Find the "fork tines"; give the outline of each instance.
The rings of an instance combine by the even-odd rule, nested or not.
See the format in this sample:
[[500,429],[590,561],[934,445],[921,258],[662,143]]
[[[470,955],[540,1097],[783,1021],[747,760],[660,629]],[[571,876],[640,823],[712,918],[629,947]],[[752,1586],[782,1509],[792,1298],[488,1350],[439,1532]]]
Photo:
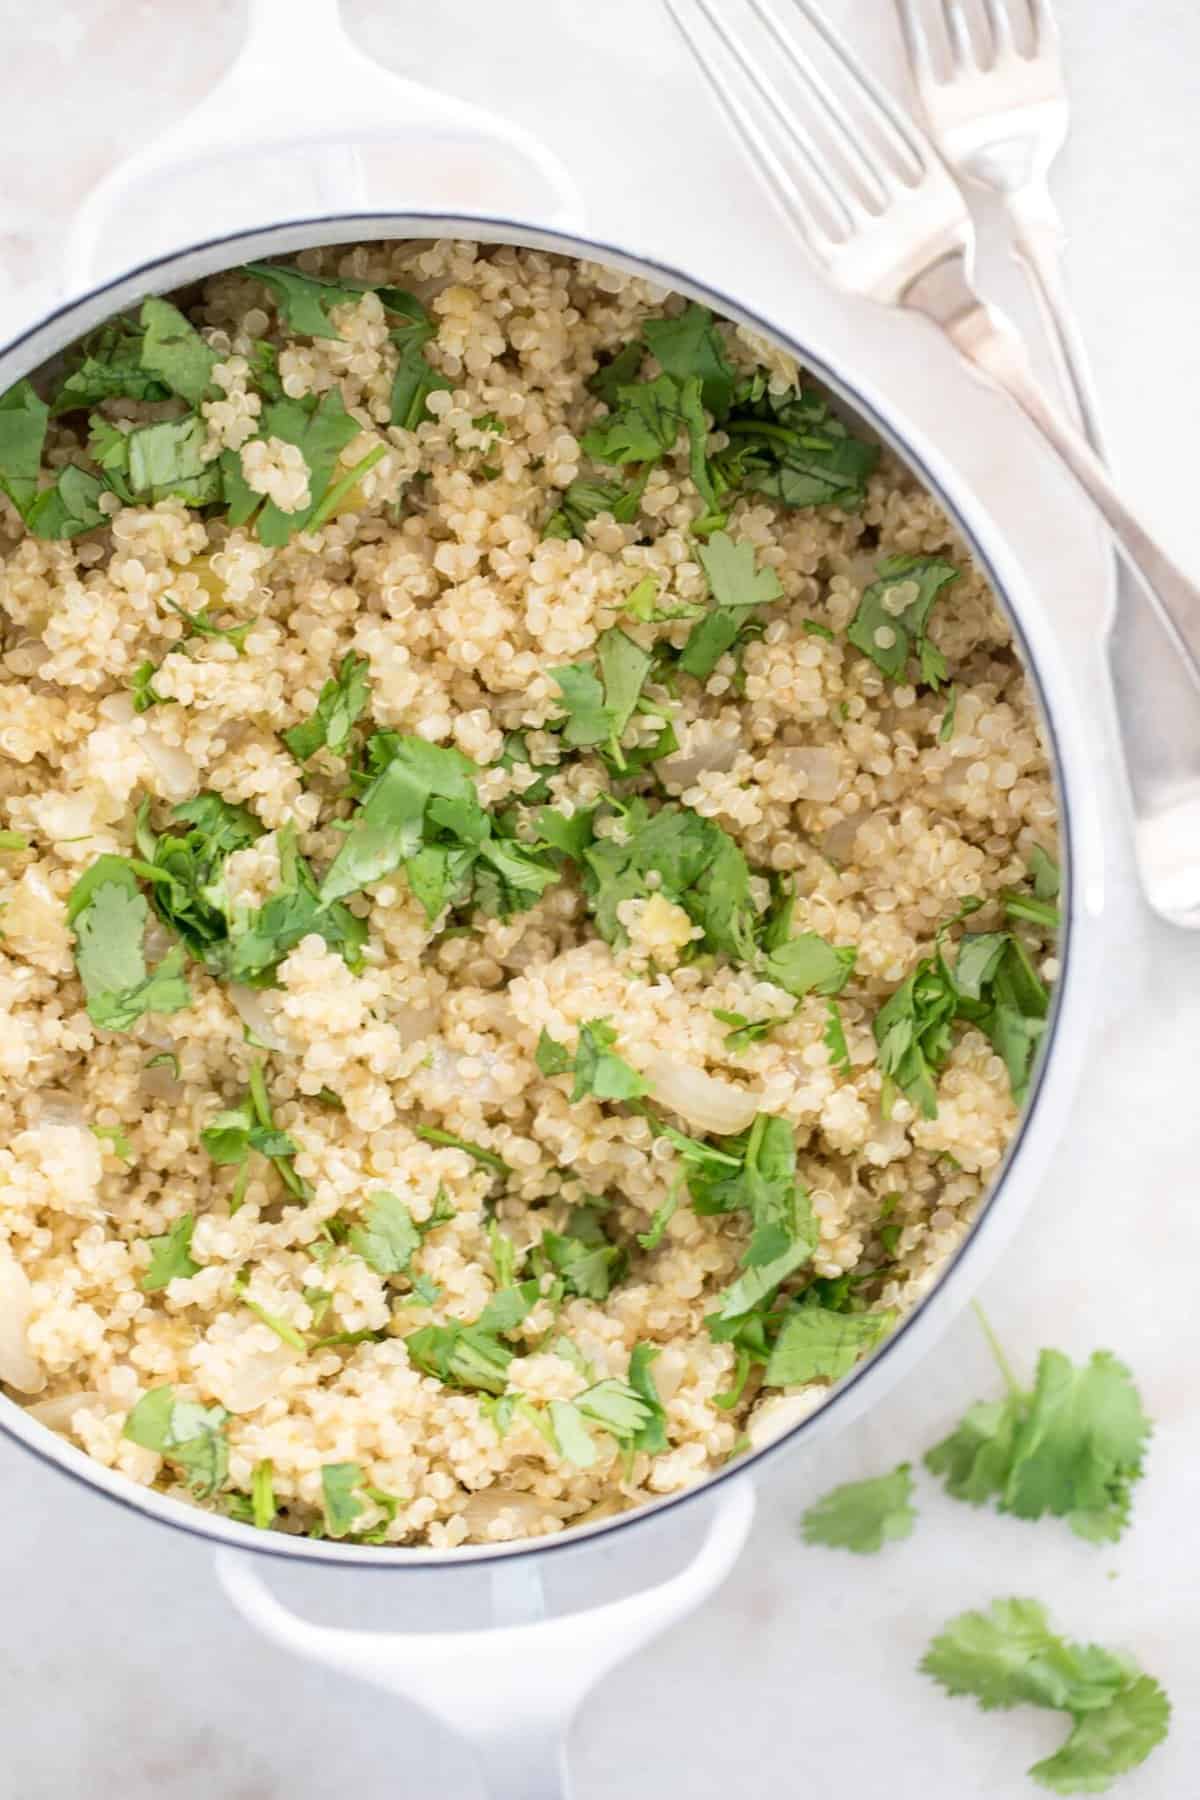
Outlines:
[[917,186],[928,165],[927,146],[883,90],[846,48],[822,16],[804,0],[667,0],[668,8],[714,94],[744,144],[769,177],[786,214],[811,238],[835,246],[854,237],[864,215],[880,215],[899,187]]

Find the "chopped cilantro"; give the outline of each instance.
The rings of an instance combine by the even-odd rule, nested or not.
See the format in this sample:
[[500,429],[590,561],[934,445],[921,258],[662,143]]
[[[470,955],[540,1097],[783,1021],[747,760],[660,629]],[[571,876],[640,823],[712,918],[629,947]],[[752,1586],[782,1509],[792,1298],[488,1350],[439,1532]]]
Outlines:
[[753,545],[745,542],[736,543],[725,531],[714,531],[707,544],[696,551],[706,574],[714,607],[693,629],[679,659],[680,670],[704,681],[711,675],[722,655],[735,644],[751,616],[748,610],[781,598],[784,592],[774,569],[756,567]]
[[943,713],[937,735],[938,742],[943,744],[951,741],[954,733],[957,707],[958,689],[952,685],[947,689]]
[[619,741],[638,705],[643,687],[653,663],[653,656],[617,627],[603,632],[597,640],[598,678],[593,665],[580,663],[549,671],[562,693],[566,716],[563,732],[564,742],[576,749],[605,744],[618,768],[625,767]]
[[201,1266],[192,1259],[190,1252],[196,1216],[190,1212],[182,1216],[164,1235],[150,1237],[145,1240],[151,1249],[150,1267],[139,1283],[144,1294],[163,1290],[173,1279],[187,1279],[199,1272]]
[[942,559],[917,555],[899,555],[884,559],[879,565],[877,580],[866,588],[846,634],[850,642],[872,660],[884,675],[896,681],[904,674],[910,653],[918,658],[922,680],[937,690],[948,674],[943,657],[926,636],[931,609],[943,588],[959,578],[960,571]]
[[1035,844],[1030,853],[1028,865],[1034,885],[1034,892],[1036,897],[1043,900],[1053,900],[1059,896],[1061,884],[1061,874],[1057,864],[1040,845]]
[[210,1498],[223,1484],[228,1472],[228,1444],[223,1430],[229,1414],[219,1405],[206,1409],[194,1402],[177,1400],[174,1387],[169,1384],[147,1391],[128,1414],[122,1434],[129,1440],[157,1453],[179,1470],[198,1499]]
[[256,519],[256,530],[263,545],[283,547],[296,532],[306,530],[324,499],[341,452],[363,430],[359,422],[346,412],[339,386],[327,391],[312,409],[299,401],[286,398],[267,407],[263,416],[263,436],[280,439],[299,448],[308,470],[310,502],[306,508],[286,513],[271,500],[266,501]]
[[682,313],[671,318],[646,321],[643,330],[646,344],[666,374],[681,382],[693,377],[699,378],[704,406],[719,420],[728,410],[733,398],[735,374],[726,354],[722,337],[710,309],[690,301]]
[[681,1176],[673,1184],[668,1193],[667,1197],[654,1212],[649,1229],[645,1232],[637,1234],[639,1243],[644,1250],[651,1251],[657,1249],[665,1233],[667,1226],[677,1210],[680,1203],[684,1182]]
[[475,791],[475,765],[458,751],[429,743],[420,738],[377,734],[368,743],[368,766],[374,771],[343,843],[318,892],[324,902],[334,901],[403,867],[432,924],[449,904],[463,904],[471,894],[484,911],[504,917],[531,906],[559,877],[559,869],[544,851],[500,834],[492,817],[481,807]]
[[818,1381],[836,1382],[853,1368],[860,1356],[874,1348],[896,1320],[892,1309],[875,1313],[835,1313],[819,1305],[801,1304],[788,1313],[772,1348],[763,1381],[769,1386],[789,1386]]
[[504,1392],[508,1367],[514,1355],[495,1332],[486,1330],[480,1325],[469,1326],[456,1323],[439,1326],[427,1326],[408,1336],[404,1343],[410,1360],[417,1368],[447,1384],[499,1395]]
[[1068,1642],[1052,1631],[1043,1608],[1030,1599],[996,1599],[988,1612],[970,1611],[953,1618],[931,1645],[920,1666],[952,1696],[973,1696],[984,1710],[1007,1709],[1023,1702],[1069,1713],[1074,1729],[1057,1752],[1035,1764],[1028,1773],[1042,1785],[1061,1795],[1102,1791],[1118,1775],[1140,1764],[1166,1736],[1171,1707],[1158,1682],[1140,1672],[1130,1659],[1097,1646]]
[[143,301],[139,319],[144,333],[139,356],[142,369],[193,406],[198,405],[206,396],[212,384],[212,371],[219,358],[179,310],[166,300],[152,296]]
[[27,379],[20,381],[0,396],[0,489],[8,495],[21,514],[25,516],[36,495],[49,410]]
[[511,1173],[510,1166],[496,1153],[447,1131],[429,1126],[419,1125],[414,1127],[415,1135],[431,1144],[459,1149],[481,1165],[498,1175],[506,1176]]
[[603,1018],[586,1021],[580,1026],[576,1051],[573,1057],[543,1029],[534,1059],[542,1073],[551,1076],[574,1071],[575,1080],[571,1098],[574,1103],[591,1094],[599,1100],[626,1101],[638,1098],[648,1091],[644,1078],[610,1047],[616,1042],[616,1032]]
[[768,953],[763,964],[763,972],[767,979],[798,999],[811,992],[827,997],[841,993],[854,968],[857,954],[854,948],[832,946],[816,933],[807,930],[791,938]]
[[561,1280],[568,1293],[601,1302],[606,1298],[623,1271],[626,1260],[624,1251],[609,1240],[602,1227],[595,1207],[587,1205],[575,1208],[562,1234],[544,1231],[539,1247],[540,1255],[548,1266]]
[[132,673],[130,686],[135,712],[142,713],[152,706],[163,702],[163,697],[153,688],[153,678],[157,671],[156,665],[149,660],[145,660]]
[[585,524],[608,512],[618,523],[627,523],[636,518],[646,480],[646,473],[629,487],[617,482],[585,477],[577,478],[563,491],[560,505],[552,512],[543,528],[542,537],[549,539],[581,538]]
[[830,1067],[847,1074],[851,1067],[849,1051],[839,1005],[835,998],[830,997],[827,1001],[827,1018],[823,1038],[830,1060]]
[[262,1460],[255,1465],[251,1479],[251,1521],[259,1530],[269,1529],[277,1515],[277,1506],[275,1498],[273,1480],[273,1463],[269,1460]]
[[910,1466],[907,1462],[888,1475],[845,1484],[832,1489],[804,1513],[801,1525],[805,1542],[846,1549],[857,1554],[877,1553],[886,1542],[901,1540],[911,1535],[917,1514],[912,1506],[912,1482]]
[[195,636],[216,640],[222,640],[230,642],[239,656],[244,654],[245,639],[257,620],[252,619],[227,627],[219,627],[210,620],[206,608],[194,614],[189,612],[169,596],[164,596],[164,604],[186,622],[188,628],[184,642]]
[[724,1048],[739,1054],[753,1043],[765,1038],[785,1020],[779,1017],[769,1017],[759,1020],[752,1020],[737,1011],[715,1008],[712,1013],[715,1019],[733,1028],[723,1037]]
[[369,660],[350,651],[342,660],[336,674],[323,684],[314,713],[307,721],[282,733],[283,740],[298,761],[304,762],[323,746],[336,755],[344,755],[354,726],[367,703],[369,692]]
[[7,830],[0,830],[0,852],[7,853],[18,853],[28,850],[31,846],[30,840],[23,834],[15,831]]
[[89,1128],[98,1140],[111,1144],[113,1154],[126,1163],[132,1163],[134,1159],[133,1147],[123,1128],[119,1126],[101,1126],[93,1125]]
[[381,1189],[370,1194],[364,1226],[353,1227],[347,1239],[352,1249],[382,1276],[406,1273],[413,1254],[420,1244],[420,1233],[407,1207],[395,1193]]
[[331,1537],[342,1538],[350,1531],[355,1521],[364,1510],[364,1502],[356,1497],[356,1491],[362,1488],[364,1476],[361,1466],[354,1462],[323,1465],[321,1472],[321,1480],[326,1527]]
[[75,962],[87,996],[87,1010],[94,1023],[105,1030],[126,1030],[146,1013],[171,1014],[191,1004],[191,994],[183,975],[183,951],[171,949],[153,971],[148,971],[143,950],[144,931],[149,921],[149,909],[130,866],[120,857],[107,855],[100,858],[75,882],[67,901],[67,921],[76,935]]
[[679,904],[703,930],[705,947],[744,961],[753,959],[757,913],[750,893],[750,869],[734,840],[712,821],[687,808],[670,804],[651,814],[644,801],[636,798],[625,811],[621,834],[595,839],[584,853],[584,886],[598,931],[610,943],[624,941],[618,913],[622,903],[629,898],[647,898],[654,890]]
[[855,436],[815,391],[793,388],[774,394],[760,374],[738,383],[729,413],[720,425],[731,441],[713,460],[715,477],[722,488],[738,488],[760,493],[787,507],[830,505],[858,509],[865,498],[867,479],[879,461],[880,447]]
[[648,1410],[648,1417],[635,1431],[632,1438],[632,1448],[654,1455],[664,1452],[670,1447],[666,1424],[666,1414],[653,1377],[652,1364],[660,1353],[660,1347],[646,1343],[637,1343],[631,1353],[628,1375],[628,1385],[637,1395]]
[[308,1199],[308,1186],[291,1165],[299,1148],[288,1134],[275,1127],[260,1064],[252,1067],[249,1093],[236,1107],[218,1112],[200,1134],[201,1142],[211,1159],[219,1165],[245,1168],[251,1151],[270,1159],[290,1193],[301,1199]]

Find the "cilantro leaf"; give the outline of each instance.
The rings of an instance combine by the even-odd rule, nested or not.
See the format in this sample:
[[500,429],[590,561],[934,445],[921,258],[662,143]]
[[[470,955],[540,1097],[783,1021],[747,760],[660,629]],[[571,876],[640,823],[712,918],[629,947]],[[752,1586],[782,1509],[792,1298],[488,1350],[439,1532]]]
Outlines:
[[539,1247],[540,1255],[551,1270],[561,1278],[567,1291],[581,1297],[601,1301],[605,1300],[624,1269],[626,1259],[624,1251],[608,1239],[592,1206],[582,1206],[574,1210],[563,1233],[544,1231]]
[[359,299],[364,289],[358,284],[345,284],[329,278],[307,274],[286,265],[252,262],[243,266],[241,273],[251,275],[269,289],[278,311],[290,329],[307,336],[337,339],[339,335],[330,318],[330,311],[335,306]]
[[1077,1717],[1070,1736],[1057,1752],[1033,1765],[1028,1773],[1041,1784],[1059,1794],[1093,1793],[1103,1791],[1117,1775],[1139,1765],[1166,1736],[1171,1712],[1170,1702],[1158,1682],[1144,1674],[1121,1689],[1106,1709],[1089,1711]]
[[249,1092],[236,1107],[219,1111],[200,1132],[201,1144],[215,1163],[245,1168],[251,1151],[261,1154],[271,1161],[289,1191],[298,1199],[309,1199],[310,1189],[291,1164],[298,1152],[298,1147],[290,1135],[275,1126],[260,1062],[251,1067]]
[[119,317],[108,322],[85,339],[76,365],[66,377],[51,404],[51,413],[57,415],[81,409],[114,397],[158,402],[166,398],[171,390],[143,362],[144,332],[127,317]]
[[1035,843],[1030,853],[1028,867],[1033,880],[1035,897],[1048,901],[1058,898],[1061,886],[1061,874],[1058,865],[1040,845]]
[[593,1466],[597,1457],[596,1446],[585,1426],[576,1402],[553,1399],[549,1403],[549,1413],[555,1441],[559,1453],[578,1468],[585,1469]]
[[26,515],[36,493],[49,411],[28,380],[24,378],[0,396],[0,489],[7,494],[22,515]]
[[819,1380],[835,1382],[850,1371],[862,1355],[872,1350],[896,1320],[894,1310],[856,1314],[833,1312],[819,1305],[801,1304],[789,1313],[772,1348],[764,1377],[766,1386],[800,1385]]
[[153,972],[147,970],[143,949],[144,930],[149,920],[149,907],[138,889],[135,873],[121,857],[103,856],[75,884],[67,900],[67,922],[74,929],[76,965],[87,996],[87,1011],[97,1026],[114,1031],[126,1030],[147,1012],[170,1014],[190,1005],[192,996],[182,974],[183,952],[170,950]]
[[588,390],[604,401],[612,409],[616,406],[619,387],[633,382],[638,375],[644,358],[644,348],[638,340],[632,340],[606,362],[600,366],[586,383]]
[[574,748],[586,748],[608,743],[619,767],[622,763],[618,742],[633,715],[654,657],[617,627],[604,631],[597,640],[597,664],[573,664],[549,671],[561,691],[567,715],[562,739]]
[[631,1353],[628,1374],[628,1385],[639,1397],[648,1410],[648,1416],[635,1432],[631,1440],[633,1448],[651,1455],[657,1455],[670,1449],[666,1423],[666,1414],[653,1377],[652,1364],[660,1353],[660,1347],[646,1343],[637,1343]]
[[697,554],[706,574],[714,607],[693,629],[678,662],[682,671],[704,681],[711,675],[722,655],[731,647],[746,626],[746,610],[781,598],[784,590],[772,568],[756,568],[753,545],[745,542],[736,543],[725,531],[713,531],[707,545],[698,547]]
[[311,410],[299,401],[283,399],[264,410],[262,436],[276,438],[298,447],[308,468],[310,503],[306,508],[290,513],[282,511],[274,501],[268,500],[257,517],[257,530],[261,543],[275,548],[286,545],[294,533],[306,529],[323,503],[336,464],[343,449],[363,430],[360,424],[345,409],[340,389],[336,386],[324,393]]
[[361,1466],[354,1462],[325,1464],[320,1471],[326,1528],[333,1538],[343,1538],[351,1529],[355,1521],[364,1510],[364,1502],[356,1497],[356,1491],[362,1487],[364,1476]]
[[67,539],[106,524],[107,516],[99,506],[100,497],[105,493],[105,483],[72,463],[60,470],[52,484],[38,492],[25,511],[25,522],[32,535],[44,539]]
[[735,542],[725,531],[714,531],[706,545],[697,546],[697,555],[705,571],[714,602],[718,607],[735,610],[767,603],[783,597],[783,588],[774,569],[756,567],[754,546],[748,542]]
[[1022,1518],[1039,1518],[1047,1512],[1065,1517],[1074,1533],[1095,1542],[1115,1541],[1128,1522],[1131,1486],[1140,1477],[1150,1428],[1128,1369],[1107,1351],[1096,1351],[1082,1368],[1075,1368],[1060,1351],[1042,1350],[1027,1414],[1016,1435],[1012,1464],[1004,1494],[1004,1508]]
[[320,935],[331,949],[339,950],[350,969],[361,967],[361,951],[366,935],[366,925],[340,903],[324,904],[319,897],[316,882],[306,862],[295,849],[295,829],[289,822],[278,832],[281,884],[278,890],[247,916],[235,916],[230,922],[229,945],[215,947],[208,959],[211,967],[234,980],[256,985],[273,978],[277,965],[291,949],[310,933]]
[[715,459],[717,476],[726,487],[748,489],[791,507],[834,505],[849,509],[860,508],[865,497],[867,479],[879,461],[879,446],[855,436],[815,391],[792,388],[781,394],[772,393],[760,375],[738,384],[729,416],[721,423],[730,438],[729,447]]
[[477,1325],[471,1326],[454,1323],[441,1326],[428,1326],[406,1337],[405,1346],[410,1362],[425,1373],[447,1384],[499,1395],[503,1394],[513,1353],[496,1334]]
[[427,413],[428,396],[434,391],[452,391],[453,383],[430,363],[424,352],[424,346],[436,335],[432,323],[427,320],[391,334],[398,348],[398,361],[391,392],[391,424],[407,430],[414,430]]
[[994,1600],[989,1612],[967,1612],[952,1620],[932,1643],[920,1667],[952,1695],[972,1695],[985,1711],[1028,1703],[1069,1713],[1074,1729],[1058,1751],[1034,1765],[1028,1772],[1041,1784],[1060,1794],[1102,1792],[1117,1775],[1141,1763],[1166,1735],[1171,1707],[1159,1684],[1126,1659],[1098,1647],[1067,1642],[1051,1630],[1044,1609],[1031,1599]]
[[581,538],[586,523],[608,512],[619,523],[628,523],[636,518],[649,469],[628,488],[617,481],[605,481],[589,477],[576,478],[563,492],[560,505],[552,512],[542,530],[543,539]]
[[174,1279],[186,1279],[198,1273],[201,1266],[192,1259],[190,1252],[196,1216],[190,1212],[181,1217],[165,1234],[145,1239],[152,1251],[150,1267],[139,1283],[144,1294],[162,1290]]
[[323,746],[339,756],[345,752],[353,727],[367,703],[369,695],[369,660],[350,651],[342,660],[336,674],[323,684],[314,713],[307,721],[284,732],[283,740],[298,761],[304,762]]
[[[584,853],[584,888],[598,931],[610,943],[625,941],[618,910],[625,899],[647,897],[656,890],[681,906],[703,931],[705,948],[745,961],[753,959],[757,915],[751,895],[749,867],[735,841],[717,825],[688,808],[666,804],[651,814],[643,801],[635,800],[626,810],[623,835],[595,839]],[[653,874],[659,884],[653,891],[647,878]]]
[[571,1097],[573,1103],[590,1094],[601,1100],[626,1101],[639,1097],[647,1092],[647,1084],[641,1075],[610,1048],[616,1040],[616,1031],[604,1019],[594,1019],[581,1024],[574,1064],[575,1082]]
[[926,1467],[943,1478],[951,1495],[975,1505],[994,1497],[1000,1509],[1024,1518],[1065,1517],[1074,1533],[1096,1543],[1116,1540],[1128,1522],[1132,1487],[1141,1475],[1150,1427],[1128,1369],[1107,1351],[1097,1351],[1079,1368],[1058,1350],[1042,1350],[1032,1392],[1020,1388],[984,1320],[984,1326],[1006,1379],[1008,1393],[1001,1402],[981,1402],[971,1407],[955,1431],[926,1454]]
[[423,848],[427,808],[438,798],[478,810],[470,761],[457,750],[441,747],[414,736],[398,739],[386,764],[365,792],[344,843],[320,887],[322,901],[336,900],[386,876]]
[[352,1249],[378,1273],[385,1276],[407,1272],[413,1254],[420,1244],[420,1233],[407,1208],[395,1193],[381,1189],[371,1193],[364,1225],[351,1229],[348,1241]]
[[193,1402],[178,1401],[173,1386],[167,1385],[146,1392],[128,1415],[122,1433],[127,1439],[155,1452],[179,1469],[198,1498],[208,1498],[222,1486],[228,1473],[228,1446],[223,1430],[229,1414],[220,1406],[206,1409]]
[[840,1485],[825,1495],[803,1514],[802,1532],[806,1543],[847,1549],[856,1554],[877,1553],[885,1543],[910,1536],[917,1516],[912,1505],[912,1482],[910,1464],[904,1463],[888,1475]]
[[584,453],[606,463],[654,463],[673,448],[684,422],[680,408],[680,387],[668,374],[655,379],[620,386],[617,390],[616,408],[581,436],[580,443]]
[[808,931],[800,933],[769,953],[763,963],[763,972],[767,979],[798,999],[811,992],[828,997],[841,992],[854,969],[857,953],[854,948],[832,946],[816,933]]
[[[194,412],[179,418],[138,427],[123,438],[124,468],[132,495],[152,503],[176,497],[196,507],[219,499],[223,488],[218,462],[206,461],[203,453],[208,431],[202,418]],[[113,458],[119,446],[110,437],[105,467],[120,471]]]
[[167,301],[151,296],[143,302],[140,315],[143,337],[140,349],[141,368],[191,405],[198,405],[205,397],[212,383],[212,371],[219,358],[181,312]]
[[709,308],[690,301],[682,313],[672,318],[647,321],[642,329],[646,343],[666,373],[681,382],[690,377],[699,377],[704,404],[718,420],[728,411],[733,395],[735,374],[726,354],[722,338]]
[[652,1418],[651,1406],[630,1384],[615,1378],[607,1378],[593,1385],[577,1396],[574,1403],[583,1417],[601,1426],[622,1443],[631,1443],[646,1427]]
[[932,1473],[943,1478],[947,1491],[954,1497],[976,1506],[1003,1494],[1012,1462],[1016,1431],[1025,1411],[1025,1397],[1017,1392],[998,1402],[980,1402],[969,1408],[956,1430],[925,1454],[924,1464]]
[[1030,1599],[996,1599],[988,1612],[970,1611],[953,1618],[931,1645],[920,1666],[953,1696],[972,1695],[984,1710],[1007,1709],[1023,1703],[1083,1713],[1105,1708],[1129,1678],[1129,1665],[1094,1646],[1069,1644],[1052,1632],[1043,1607]]
[[961,572],[943,559],[918,555],[899,555],[884,559],[879,565],[877,580],[866,588],[846,634],[849,641],[871,659],[885,676],[896,681],[903,675],[911,653],[920,659],[922,679],[936,689],[947,675],[944,660],[927,639],[927,627],[931,610],[942,589],[959,578]]

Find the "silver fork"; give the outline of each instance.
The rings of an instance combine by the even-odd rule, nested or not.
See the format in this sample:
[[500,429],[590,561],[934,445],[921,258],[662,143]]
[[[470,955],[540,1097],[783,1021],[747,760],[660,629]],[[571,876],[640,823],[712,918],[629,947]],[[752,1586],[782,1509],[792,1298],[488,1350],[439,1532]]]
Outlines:
[[1100,434],[1086,356],[1062,278],[1060,255],[1065,233],[1048,185],[1049,170],[1067,138],[1069,110],[1058,34],[1048,0],[985,0],[972,29],[963,6],[952,0],[897,0],[914,83],[933,146],[955,174],[1001,196],[1007,216],[1013,249],[1024,266],[1040,306],[1062,388],[1093,447],[1100,449]]
[[[1035,295],[1053,356],[1060,390],[1093,447],[1102,454],[1101,430],[1085,351],[1062,273],[1063,227],[1048,186],[1048,173],[1067,136],[1069,108],[1058,34],[1048,0],[985,0],[972,25],[957,0],[897,0],[917,96],[934,145],[956,175],[998,195],[1007,217],[1011,244]],[[1189,669],[1121,570],[1116,612],[1106,648],[1134,814],[1134,842],[1142,888],[1152,908],[1169,919],[1193,912],[1200,889],[1200,835],[1195,824],[1200,790],[1200,712]]]
[[[789,218],[834,282],[850,292],[922,313],[942,330],[969,363],[1016,402],[1097,506],[1128,564],[1141,578],[1140,604],[1148,597],[1200,689],[1200,593],[1121,498],[1099,458],[1076,428],[1062,418],[1031,375],[1021,340],[1000,314],[979,297],[972,280],[974,230],[962,193],[918,128],[901,113],[808,0],[665,0],[670,12],[723,110]],[[1186,844],[1200,842],[1200,792],[1175,793],[1165,774],[1156,797],[1157,820],[1180,857],[1177,880],[1155,903],[1175,922],[1200,929],[1200,871]],[[795,81],[804,114],[778,84],[781,72]],[[783,19],[807,21],[801,38]]]

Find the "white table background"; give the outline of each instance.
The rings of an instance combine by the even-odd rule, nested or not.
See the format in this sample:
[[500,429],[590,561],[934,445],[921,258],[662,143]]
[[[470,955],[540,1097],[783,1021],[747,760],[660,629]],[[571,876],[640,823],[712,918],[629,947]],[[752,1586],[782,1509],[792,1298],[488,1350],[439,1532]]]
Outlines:
[[[996,1378],[969,1314],[863,1424],[811,1454],[780,1458],[760,1484],[760,1519],[746,1555],[722,1592],[698,1615],[613,1675],[586,1706],[572,1739],[579,1800],[727,1800],[730,1793],[888,1795],[890,1800],[1014,1800],[1037,1793],[1022,1771],[1062,1735],[1059,1717],[1027,1711],[992,1716],[943,1697],[915,1669],[928,1639],[953,1612],[1010,1592],[1040,1597],[1069,1634],[1130,1648],[1167,1686],[1177,1709],[1168,1745],[1117,1790],[1129,1800],[1165,1800],[1193,1791],[1200,1745],[1195,1542],[1200,1500],[1200,1431],[1192,1371],[1200,1224],[1195,1181],[1200,942],[1154,922],[1133,894],[1118,791],[1107,785],[1118,933],[1090,1076],[1022,1236],[986,1281],[981,1299],[1018,1362],[1049,1342],[1079,1354],[1106,1345],[1131,1362],[1158,1426],[1132,1532],[1115,1548],[1094,1550],[1051,1521],[1035,1527],[957,1506],[922,1480],[917,1534],[875,1559],[805,1548],[795,1534],[800,1511],[827,1486],[913,1460]],[[204,1546],[136,1520],[0,1441],[0,1800],[325,1800],[328,1794],[473,1797],[478,1789],[461,1753],[414,1709],[288,1658],[255,1638],[220,1597]],[[1072,232],[1067,263],[1094,358],[1105,416],[1129,491],[1195,568],[1195,402],[1200,389],[1200,208],[1195,204],[1200,16],[1189,0],[1058,0],[1076,112],[1055,183]],[[652,0],[346,0],[350,30],[386,64],[522,118],[574,165],[594,203],[596,229],[654,244],[664,218],[685,213],[729,285],[763,256],[794,266],[797,316],[832,304],[780,236]],[[241,38],[241,9],[229,0],[0,1],[5,73],[0,210],[0,340],[30,314],[34,288],[51,277],[64,226],[92,179],[216,80]],[[424,1578],[334,1578],[321,1571],[294,1585],[323,1616],[411,1626],[445,1622],[443,1594]],[[884,72],[899,71],[891,0],[830,4]],[[1028,504],[1053,537],[1059,494],[1041,484],[1031,456]],[[472,1613],[471,1577],[450,1602]]]

